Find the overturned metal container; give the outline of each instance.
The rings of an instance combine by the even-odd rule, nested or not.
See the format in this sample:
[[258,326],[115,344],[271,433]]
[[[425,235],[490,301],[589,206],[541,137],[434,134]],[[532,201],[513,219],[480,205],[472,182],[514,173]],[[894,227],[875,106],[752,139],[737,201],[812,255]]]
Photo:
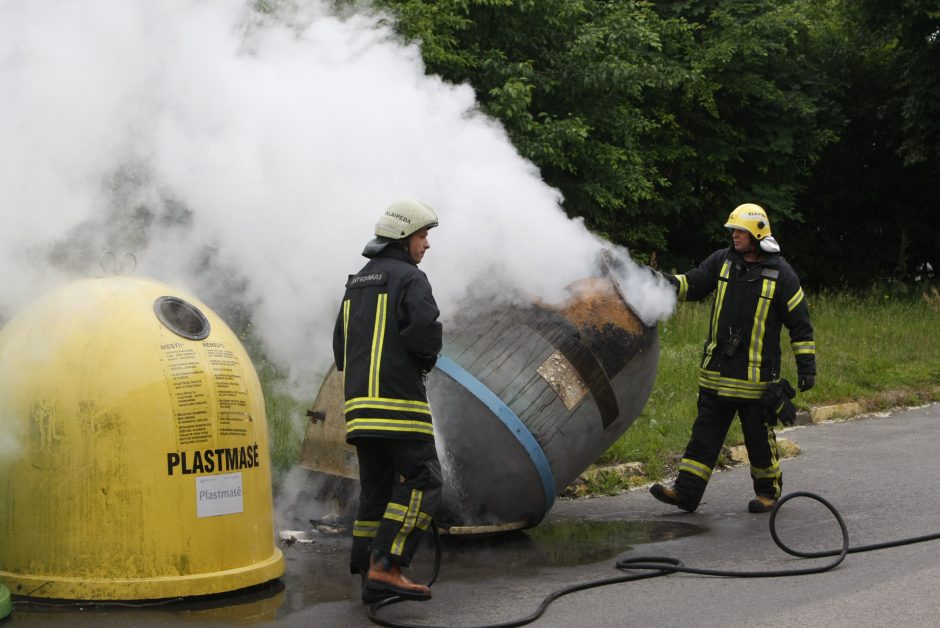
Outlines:
[[[444,472],[443,503],[436,517],[440,529],[453,534],[494,532],[535,526],[550,509],[556,497],[627,430],[645,406],[655,380],[659,353],[657,328],[643,324],[609,278],[588,278],[569,287],[570,299],[558,306],[541,303],[488,307],[457,318],[445,328],[445,347],[427,382],[438,448]],[[344,442],[342,375],[334,370],[328,375],[315,402],[302,453],[302,464],[310,470],[347,478],[357,478],[355,450]]]

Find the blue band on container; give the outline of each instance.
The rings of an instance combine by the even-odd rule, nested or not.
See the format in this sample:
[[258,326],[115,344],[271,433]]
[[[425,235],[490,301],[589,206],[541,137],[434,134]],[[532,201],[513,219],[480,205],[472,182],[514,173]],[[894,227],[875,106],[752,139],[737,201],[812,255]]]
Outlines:
[[451,359],[440,355],[436,363],[437,367],[472,394],[496,415],[516,438],[530,457],[542,482],[547,513],[553,504],[555,496],[555,481],[547,457],[535,438],[522,421],[503,401],[484,384],[466,370]]

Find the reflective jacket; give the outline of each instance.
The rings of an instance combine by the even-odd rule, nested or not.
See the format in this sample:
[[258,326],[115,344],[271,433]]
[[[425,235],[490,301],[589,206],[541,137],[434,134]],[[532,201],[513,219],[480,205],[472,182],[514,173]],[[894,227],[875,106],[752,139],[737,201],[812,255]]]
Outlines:
[[403,250],[391,244],[376,252],[367,248],[364,254],[372,259],[356,274],[349,276],[343,301],[334,330],[333,349],[337,369],[344,372],[345,413],[348,441],[360,437],[409,438],[433,440],[431,417],[423,377],[434,365],[442,344],[442,326],[438,320],[439,312],[426,276]]
[[769,382],[780,378],[780,339],[781,325],[787,327],[799,375],[816,373],[815,346],[808,305],[796,274],[788,262],[778,254],[767,254],[761,261],[748,265],[740,254],[730,247],[713,253],[695,269],[684,274],[666,277],[677,289],[679,301],[698,301],[715,292],[699,374],[699,388],[715,392],[720,396],[741,399],[758,400]]

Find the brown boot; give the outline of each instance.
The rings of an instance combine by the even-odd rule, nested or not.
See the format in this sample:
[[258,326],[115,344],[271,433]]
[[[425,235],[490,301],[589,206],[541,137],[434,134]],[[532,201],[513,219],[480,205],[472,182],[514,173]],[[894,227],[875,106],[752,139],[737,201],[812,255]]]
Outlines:
[[657,483],[650,487],[649,492],[658,500],[677,507],[687,512],[694,512],[698,505],[691,505],[684,501],[673,486],[667,486]]
[[395,595],[406,599],[423,601],[431,599],[432,595],[429,587],[410,581],[401,571],[401,566],[386,559],[373,557],[370,564],[370,568],[366,578],[365,589],[371,596],[378,596],[383,593]]
[[773,509],[777,502],[777,500],[771,497],[763,496],[758,495],[755,499],[751,500],[748,504],[748,511],[751,513],[762,513],[769,512]]
[[370,604],[394,597],[398,597],[395,594],[384,589],[378,590],[370,590],[367,586],[367,578],[366,573],[361,573],[361,598],[363,603]]

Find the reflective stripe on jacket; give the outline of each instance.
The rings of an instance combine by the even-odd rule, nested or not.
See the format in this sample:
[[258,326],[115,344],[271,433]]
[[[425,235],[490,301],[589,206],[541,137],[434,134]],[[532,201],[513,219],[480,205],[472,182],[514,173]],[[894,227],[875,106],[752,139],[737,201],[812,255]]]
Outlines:
[[748,265],[740,254],[730,247],[713,253],[695,269],[684,274],[666,277],[677,289],[679,300],[694,301],[702,299],[715,292],[699,374],[699,386],[725,397],[757,400],[768,383],[780,378],[780,339],[781,325],[787,327],[799,374],[816,374],[815,345],[808,306],[795,271],[779,254],[766,255],[761,261]]
[[347,425],[347,440],[359,437],[416,438],[433,440],[433,431],[423,375],[433,367],[442,345],[442,326],[438,320],[439,312],[426,276],[410,259],[405,252],[392,244],[379,251],[356,275],[350,275],[334,331],[333,348],[337,369],[344,372],[345,414]]

